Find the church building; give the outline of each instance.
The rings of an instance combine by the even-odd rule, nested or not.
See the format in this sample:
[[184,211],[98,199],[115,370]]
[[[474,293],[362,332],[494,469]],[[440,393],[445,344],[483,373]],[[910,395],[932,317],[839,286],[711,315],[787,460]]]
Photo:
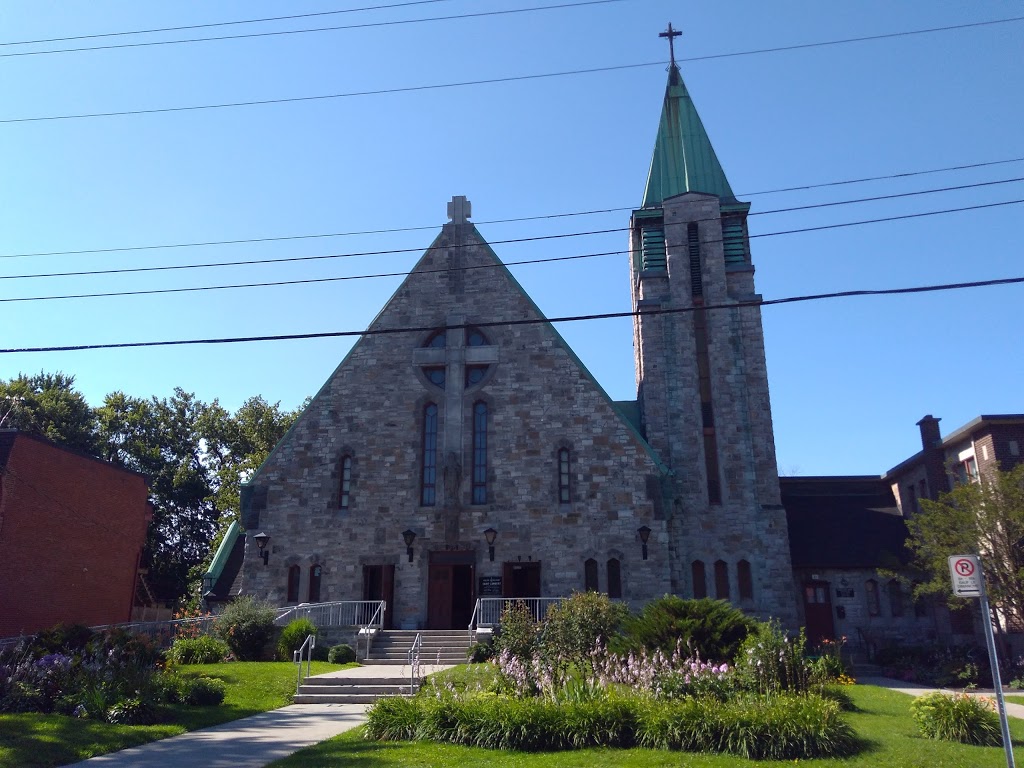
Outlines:
[[388,625],[398,628],[465,628],[479,596],[561,596],[592,588],[636,606],[665,594],[726,598],[752,615],[797,625],[797,600],[776,462],[761,318],[746,225],[749,204],[736,199],[673,61],[644,197],[630,219],[629,247],[637,400],[613,402],[513,277],[473,224],[469,200],[456,196],[448,205],[449,222],[242,492],[242,520],[246,535],[240,590],[276,603],[386,599]]

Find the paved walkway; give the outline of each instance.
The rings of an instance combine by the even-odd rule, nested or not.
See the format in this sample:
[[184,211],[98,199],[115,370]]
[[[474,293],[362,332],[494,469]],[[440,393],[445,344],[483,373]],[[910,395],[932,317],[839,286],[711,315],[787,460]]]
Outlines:
[[[209,728],[187,733],[76,763],[81,768],[244,768],[260,768],[308,746],[336,736],[365,722],[366,704],[311,704],[288,706]],[[367,665],[323,674],[315,677],[407,679],[409,671],[405,666]],[[918,696],[935,689],[882,677],[862,677],[859,682]],[[1024,705],[1006,703],[1007,715],[1024,719]],[[423,675],[449,667],[443,665],[423,665]],[[992,692],[979,691],[973,694],[992,696]]]
[[[913,696],[918,696],[938,690],[947,693],[960,692],[949,689],[939,689],[883,677],[866,676],[857,678],[858,683],[883,687]],[[1008,716],[1024,719],[1024,705],[1005,701],[1006,712]],[[970,691],[969,695],[987,697],[995,701],[994,689],[979,689]],[[1018,691],[1004,689],[1004,695],[1020,695]]]
[[[259,768],[289,755],[305,747],[333,737],[365,722],[366,704],[308,704],[288,706],[204,729],[190,732],[72,764],[84,768]],[[367,665],[314,676],[351,679],[370,678],[408,679],[409,667],[386,665]],[[422,675],[447,668],[443,665],[422,665]]]

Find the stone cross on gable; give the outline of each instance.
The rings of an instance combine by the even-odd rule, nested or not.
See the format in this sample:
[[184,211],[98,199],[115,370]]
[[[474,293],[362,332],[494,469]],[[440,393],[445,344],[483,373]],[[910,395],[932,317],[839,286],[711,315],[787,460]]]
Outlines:
[[452,200],[447,205],[447,214],[453,223],[458,224],[465,224],[472,215],[471,204],[465,196],[453,196]]
[[672,66],[676,65],[674,54],[674,38],[681,36],[682,32],[678,30],[674,30],[670,21],[666,32],[659,33],[659,37],[667,38],[670,46],[670,61]]
[[465,442],[464,426],[465,396],[467,386],[467,368],[492,365],[498,362],[498,347],[486,344],[467,345],[466,319],[462,314],[451,313],[446,317],[445,346],[421,347],[413,351],[413,364],[423,368],[445,368],[444,391],[438,404],[443,410],[443,426],[440,449],[443,463],[453,455],[462,467],[467,465],[462,453]]

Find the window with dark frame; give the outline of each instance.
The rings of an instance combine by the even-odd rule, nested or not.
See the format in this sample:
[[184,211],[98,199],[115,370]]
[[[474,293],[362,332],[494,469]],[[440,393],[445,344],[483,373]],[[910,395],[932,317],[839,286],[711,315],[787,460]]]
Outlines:
[[422,456],[421,506],[434,506],[436,502],[437,456],[438,406],[433,403],[429,403],[424,407]]
[[716,593],[716,599],[726,600],[730,600],[730,587],[728,570],[728,566],[726,562],[722,560],[717,560],[714,565],[714,570]]
[[877,581],[870,579],[865,582],[865,596],[867,604],[868,613],[871,617],[880,615],[880,601]]
[[622,597],[621,574],[621,564],[619,558],[610,558],[607,562],[607,581],[608,597],[612,599],[619,599]]
[[345,511],[349,510],[352,475],[352,457],[349,454],[343,455],[339,463],[339,473],[340,477],[339,488],[339,509]]
[[691,565],[691,575],[693,586],[693,593],[694,599],[701,599],[707,597],[707,591],[705,565],[702,560],[694,560]]
[[310,569],[308,596],[308,602],[320,602],[321,586],[322,565],[312,565]]
[[487,504],[487,404],[482,402],[477,402],[473,408],[473,461],[472,484],[472,504]]
[[891,615],[894,617],[899,617],[903,616],[904,610],[903,595],[901,586],[898,580],[893,579],[888,582],[888,589]]
[[568,448],[561,448],[558,452],[558,499],[560,504],[567,504],[571,502],[570,474],[570,452]]
[[291,565],[288,570],[287,597],[287,602],[298,602],[299,598],[299,586],[301,570],[298,565]]
[[592,558],[588,558],[584,564],[584,569],[585,591],[594,592],[598,592],[598,564],[596,560]]
[[737,577],[739,597],[741,600],[746,599],[753,599],[753,591],[752,570],[749,561],[743,559],[737,562]]

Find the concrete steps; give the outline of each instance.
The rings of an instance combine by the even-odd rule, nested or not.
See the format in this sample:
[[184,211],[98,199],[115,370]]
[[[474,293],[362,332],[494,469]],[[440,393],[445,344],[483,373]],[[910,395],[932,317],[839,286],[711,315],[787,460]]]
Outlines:
[[372,643],[370,655],[364,662],[368,664],[405,664],[408,660],[408,654],[418,633],[421,637],[420,660],[421,666],[442,664],[447,665],[466,663],[466,654],[470,646],[468,633],[461,630],[389,630],[379,633]]
[[369,678],[311,677],[306,679],[293,699],[294,704],[335,703],[358,704],[372,704],[379,698],[387,696],[406,696],[419,689],[418,682],[410,688],[410,680],[392,677]]

